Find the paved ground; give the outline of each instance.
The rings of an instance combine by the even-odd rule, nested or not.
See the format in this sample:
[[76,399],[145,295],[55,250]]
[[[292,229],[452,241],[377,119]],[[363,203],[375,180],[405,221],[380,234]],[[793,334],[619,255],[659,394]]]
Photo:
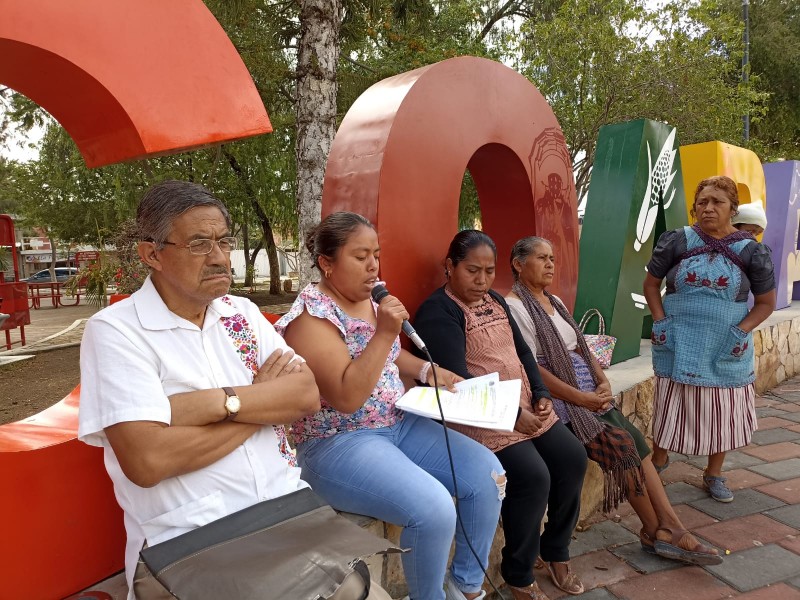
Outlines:
[[[800,377],[778,386],[757,400],[759,428],[750,447],[727,454],[725,469],[731,488],[736,491],[736,499],[728,505],[715,502],[701,489],[702,459],[673,454],[671,466],[662,474],[669,495],[684,523],[705,541],[730,552],[721,565],[710,567],[686,566],[646,554],[640,549],[637,534],[641,524],[626,504],[610,518],[576,534],[572,544],[573,568],[581,577],[588,591],[579,597],[585,600],[707,600],[736,597],[745,600],[800,600]],[[32,325],[26,328],[30,350],[44,346],[79,342],[84,320],[96,311],[91,307],[45,308],[32,312]],[[124,580],[119,575],[78,596],[84,598],[124,598]],[[544,573],[537,573],[537,578],[551,599],[568,597],[552,586]],[[271,312],[284,312],[284,307],[273,307]],[[25,350],[15,346],[16,354]],[[8,354],[0,352],[0,361]]]
[[[683,566],[668,560],[646,554],[640,548],[638,537],[640,522],[628,505],[621,507],[615,516],[575,535],[571,548],[574,569],[581,577],[589,591],[578,597],[588,600],[706,600],[735,597],[750,600],[800,600],[800,377],[778,386],[757,400],[759,428],[750,447],[727,454],[724,471],[736,496],[731,504],[716,503],[700,488],[704,459],[672,454],[671,465],[662,475],[669,496],[682,520],[697,536],[729,553],[721,565],[709,567]],[[536,575],[552,599],[567,597],[551,585],[547,577]]]

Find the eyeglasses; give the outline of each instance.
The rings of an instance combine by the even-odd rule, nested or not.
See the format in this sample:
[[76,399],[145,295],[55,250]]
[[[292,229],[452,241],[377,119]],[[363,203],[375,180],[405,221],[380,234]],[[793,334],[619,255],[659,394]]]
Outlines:
[[171,245],[181,248],[188,248],[189,252],[194,255],[206,255],[212,252],[215,242],[223,253],[229,253],[237,248],[237,239],[234,237],[224,237],[217,240],[207,239],[196,239],[186,244],[182,244],[166,241],[161,243]]

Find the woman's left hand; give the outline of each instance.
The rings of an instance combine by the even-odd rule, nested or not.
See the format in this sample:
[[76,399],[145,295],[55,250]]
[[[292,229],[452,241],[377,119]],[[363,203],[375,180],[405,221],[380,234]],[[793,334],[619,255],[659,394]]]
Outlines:
[[552,401],[548,398],[542,396],[533,406],[534,410],[534,414],[543,421],[547,419],[552,412]]
[[598,396],[603,397],[610,397],[613,395],[611,389],[610,383],[608,381],[604,381],[596,387],[595,392]]
[[435,385],[434,380],[434,367],[436,371],[437,382],[440,387],[445,387],[448,391],[455,392],[455,384],[464,380],[464,378],[446,369],[436,366],[432,366],[428,371],[426,383],[432,387]]

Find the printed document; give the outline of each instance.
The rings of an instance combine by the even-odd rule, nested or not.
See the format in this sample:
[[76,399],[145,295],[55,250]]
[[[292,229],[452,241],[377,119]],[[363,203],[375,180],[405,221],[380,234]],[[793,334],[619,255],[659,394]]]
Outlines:
[[[445,419],[450,422],[497,430],[512,431],[516,421],[521,388],[521,379],[501,381],[497,372],[456,383],[454,393],[439,387],[439,394]],[[441,418],[436,399],[436,392],[434,388],[417,386],[409,390],[397,401],[396,406],[404,411],[436,419]]]

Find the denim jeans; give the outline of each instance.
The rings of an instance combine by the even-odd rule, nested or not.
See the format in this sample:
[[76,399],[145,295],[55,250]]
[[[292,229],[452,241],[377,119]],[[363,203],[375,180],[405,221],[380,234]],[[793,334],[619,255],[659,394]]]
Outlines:
[[[303,477],[313,489],[336,509],[370,516],[403,527],[399,545],[412,551],[401,557],[411,600],[435,600],[445,598],[443,586],[451,542],[455,533],[456,546],[452,564],[452,575],[457,586],[466,593],[479,591],[484,579],[483,572],[470,551],[460,526],[456,529],[456,513],[452,498],[453,484],[442,425],[428,419],[406,413],[402,420],[390,427],[357,430],[301,443],[297,449]],[[458,485],[458,504],[466,534],[485,568],[498,522],[504,485],[498,486],[496,478],[504,474],[504,470],[492,452],[477,442],[453,430],[448,431]]]

